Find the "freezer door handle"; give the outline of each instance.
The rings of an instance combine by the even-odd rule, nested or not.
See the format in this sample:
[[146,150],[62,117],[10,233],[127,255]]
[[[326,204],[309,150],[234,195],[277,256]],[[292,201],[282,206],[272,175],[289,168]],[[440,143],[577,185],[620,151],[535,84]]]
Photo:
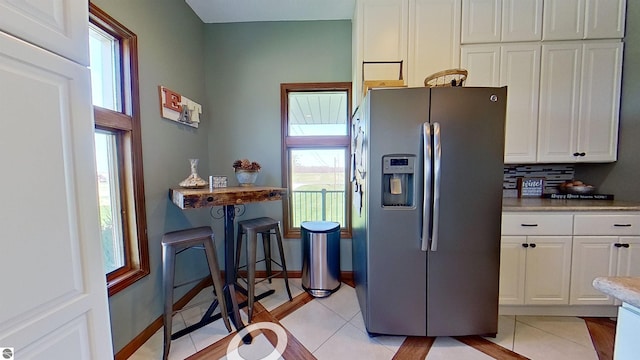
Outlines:
[[421,251],[428,251],[429,241],[429,234],[431,214],[431,186],[432,156],[431,125],[428,123],[423,123],[423,160],[424,164],[423,169],[423,203],[421,243]]
[[432,216],[431,244],[430,249],[432,251],[437,251],[439,232],[439,205],[440,195],[441,173],[441,130],[439,122],[435,122],[433,125],[433,159],[434,157],[433,166],[433,193]]

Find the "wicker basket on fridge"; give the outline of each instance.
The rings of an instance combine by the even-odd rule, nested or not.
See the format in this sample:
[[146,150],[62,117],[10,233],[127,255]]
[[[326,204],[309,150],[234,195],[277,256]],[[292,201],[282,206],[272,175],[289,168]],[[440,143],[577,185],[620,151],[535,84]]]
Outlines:
[[437,72],[426,77],[423,84],[427,87],[451,87],[462,86],[467,77],[468,73],[467,69],[449,69]]

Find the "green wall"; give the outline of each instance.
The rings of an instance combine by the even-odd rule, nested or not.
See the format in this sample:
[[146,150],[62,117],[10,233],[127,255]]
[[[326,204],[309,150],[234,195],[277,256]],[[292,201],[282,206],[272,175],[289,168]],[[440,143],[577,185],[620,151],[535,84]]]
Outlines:
[[[281,185],[280,166],[280,106],[279,83],[287,82],[349,81],[351,57],[351,21],[319,22],[254,23],[204,25],[183,0],[95,0],[94,3],[138,36],[143,153],[151,274],[109,299],[114,349],[117,353],[162,314],[161,269],[161,237],[166,232],[195,226],[212,225],[216,234],[219,259],[223,267],[223,224],[221,219],[212,219],[208,210],[181,211],[168,200],[167,191],[190,174],[188,158],[200,158],[199,175],[204,178],[214,174],[228,176],[230,185],[236,184],[231,165],[236,158],[248,157],[264,165],[257,184]],[[200,127],[196,129],[160,118],[159,85],[167,87],[201,104],[203,108]],[[178,278],[189,279],[207,274],[204,258],[199,252],[179,255]],[[248,206],[244,217],[267,216],[282,219],[282,206],[279,201]],[[288,240],[287,251],[291,269],[299,269],[299,249]],[[176,293],[176,299],[188,289]]]
[[626,34],[624,41],[623,73],[618,156],[618,161],[610,164],[576,166],[576,177],[599,186],[599,192],[615,194],[617,200],[640,201],[640,103],[638,99],[640,95],[640,1],[627,0],[627,11]]
[[[95,4],[136,34],[138,38],[141,113],[146,206],[151,274],[109,299],[114,349],[117,352],[162,314],[161,269],[161,239],[164,232],[208,224],[208,214],[204,212],[183,212],[168,201],[168,188],[174,186],[190,174],[188,158],[199,158],[201,163],[199,171],[206,175],[209,161],[208,147],[211,112],[209,107],[204,107],[201,126],[196,129],[161,118],[158,86],[162,85],[180,93],[201,104],[206,104],[206,88],[201,76],[204,71],[204,25],[184,1],[166,0],[94,0]],[[204,261],[183,261],[179,268],[178,278],[205,273]],[[194,252],[193,258],[202,255]],[[190,256],[185,253],[184,259]]]
[[[231,165],[235,159],[246,158],[258,162],[264,167],[258,176],[257,185],[281,186],[281,144],[280,83],[295,82],[351,82],[351,21],[309,21],[304,22],[278,22],[211,24],[205,26],[205,51],[206,67],[205,76],[208,100],[205,105],[214,113],[209,134],[210,167],[215,174],[228,176],[230,185],[237,184]],[[278,201],[246,205],[246,213],[236,219],[266,216],[282,220],[282,203]],[[288,268],[301,270],[301,252],[299,239],[285,239],[285,250]],[[351,254],[350,243],[343,240],[342,260],[349,262],[343,268],[350,267]],[[213,223],[217,234],[223,234],[222,220]],[[219,254],[223,253],[219,243]]]

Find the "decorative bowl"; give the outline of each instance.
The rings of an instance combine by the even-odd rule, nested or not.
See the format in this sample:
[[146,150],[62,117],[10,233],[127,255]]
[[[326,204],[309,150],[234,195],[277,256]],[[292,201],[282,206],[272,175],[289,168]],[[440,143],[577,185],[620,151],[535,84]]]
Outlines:
[[580,195],[593,194],[596,190],[597,189],[593,186],[589,185],[584,185],[580,186],[577,186],[565,187],[563,191],[566,193],[571,194]]

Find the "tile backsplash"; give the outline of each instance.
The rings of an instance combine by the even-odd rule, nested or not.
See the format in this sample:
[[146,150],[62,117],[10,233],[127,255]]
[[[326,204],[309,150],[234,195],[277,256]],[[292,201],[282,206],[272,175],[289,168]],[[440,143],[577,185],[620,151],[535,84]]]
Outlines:
[[517,197],[517,179],[520,177],[545,177],[544,193],[553,193],[557,192],[557,186],[565,181],[574,179],[575,174],[574,165],[570,164],[534,164],[529,165],[504,165],[503,190],[503,197]]

